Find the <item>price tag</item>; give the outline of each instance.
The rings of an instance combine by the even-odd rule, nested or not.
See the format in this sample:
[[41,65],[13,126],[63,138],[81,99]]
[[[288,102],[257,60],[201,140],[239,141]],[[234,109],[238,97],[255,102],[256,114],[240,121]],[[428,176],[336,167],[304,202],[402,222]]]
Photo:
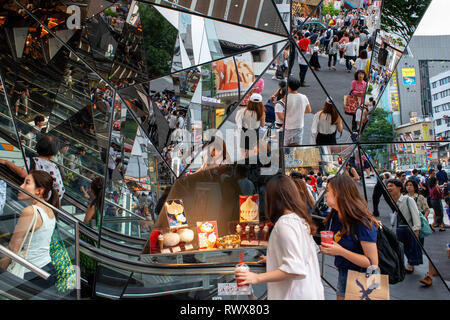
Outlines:
[[170,249],[166,248],[164,249],[162,249],[161,252],[163,254],[170,254],[171,253]]
[[177,247],[172,248],[172,252],[174,253],[178,252],[181,252],[181,248],[179,246],[175,246]]
[[193,250],[194,249],[192,244],[185,244],[185,250]]

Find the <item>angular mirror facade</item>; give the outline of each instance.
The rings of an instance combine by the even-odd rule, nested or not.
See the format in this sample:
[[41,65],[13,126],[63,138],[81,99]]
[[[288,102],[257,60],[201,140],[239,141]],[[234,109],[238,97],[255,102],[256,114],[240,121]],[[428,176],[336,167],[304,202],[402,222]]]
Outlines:
[[354,145],[340,145],[338,146],[329,145],[317,147],[290,147],[284,149],[284,162],[285,166],[284,173],[296,179],[300,179],[297,184],[300,193],[306,198],[309,213],[318,216],[326,216],[329,211],[324,198],[327,180],[338,174],[350,174],[358,184],[358,188],[362,190],[362,182],[360,182],[361,172],[359,166],[359,159]]
[[291,19],[291,6],[293,1],[291,0],[275,0],[274,3],[279,13],[281,18],[285,25],[288,31],[292,30]]
[[302,25],[308,21],[314,26],[318,26],[320,23],[320,17],[319,10],[324,0],[292,0],[291,8],[292,22],[292,30],[298,30]]
[[[362,142],[392,141],[417,142],[449,141],[450,133],[447,127],[448,118],[450,112],[448,92],[450,87],[448,83],[450,74],[449,69],[450,65],[448,61],[430,60],[422,60],[420,51],[414,50],[417,54],[403,56],[373,112],[369,112],[365,120],[366,124],[361,137]],[[421,38],[412,40],[408,50],[418,48]],[[409,81],[414,78],[414,82]]]
[[202,0],[198,1],[188,0],[179,1],[163,0],[150,0],[149,2],[168,8],[177,9],[182,12],[192,13],[196,15],[207,16],[216,19],[253,28],[261,31],[265,31],[282,35],[287,35],[286,28],[278,13],[278,12],[272,0],[240,0],[224,1]]
[[[390,227],[395,231],[399,240],[404,244],[405,258],[405,267],[414,266],[414,272],[406,277],[413,277],[427,287],[432,284],[437,290],[445,292],[448,287],[444,281],[448,281],[449,270],[445,262],[448,258],[444,249],[448,240],[447,232],[450,225],[450,217],[448,213],[448,192],[447,188],[448,172],[448,154],[439,153],[440,143],[418,144],[407,143],[403,144],[373,145],[363,146],[364,154],[371,158],[370,163],[372,168],[377,174],[377,180],[366,183],[369,201],[372,205],[374,214],[385,226]],[[410,201],[410,209],[405,205],[406,201]]]
[[247,51],[272,43],[285,40],[285,37],[265,33],[251,29],[194,15],[165,8],[159,7],[154,8],[177,29],[178,33],[177,41],[174,49],[174,53],[172,65],[172,72],[178,71],[236,54]]
[[108,158],[108,174],[106,180],[106,189],[104,209],[102,221],[102,227],[130,237],[147,239],[155,221],[154,211],[159,199],[163,194],[165,189],[170,187],[175,177],[161,158],[161,156],[153,146],[129,110],[131,104],[127,104],[127,95],[123,100],[119,94],[116,98],[112,132]]
[[291,82],[291,88],[289,89],[285,121],[284,125],[285,131],[285,137],[284,142],[285,146],[316,145],[329,145],[339,143],[348,143],[352,141],[351,127],[354,117],[345,114],[342,109],[338,109],[334,99],[330,98],[308,64],[307,57],[296,48],[294,63],[288,83]]
[[366,89],[367,76],[369,72],[371,55],[375,40],[377,22],[380,18],[380,8],[381,2],[376,1],[356,9],[341,6],[339,3],[325,2],[312,10],[310,18],[297,28],[295,35],[298,46],[303,52],[306,61],[313,70],[319,81],[333,100],[336,107],[344,117],[353,131],[357,131],[357,127],[356,114],[357,105],[363,102]]
[[[411,55],[410,49],[406,48],[429,5],[431,0],[407,3],[392,1],[385,1],[382,6],[380,29],[377,33],[375,42],[373,45],[373,56],[371,61],[370,72],[368,71],[367,92],[364,103],[370,109],[377,104],[391,79],[396,77],[398,72],[397,65],[403,54]],[[402,73],[405,85],[414,85],[416,76],[415,71],[410,68]]]

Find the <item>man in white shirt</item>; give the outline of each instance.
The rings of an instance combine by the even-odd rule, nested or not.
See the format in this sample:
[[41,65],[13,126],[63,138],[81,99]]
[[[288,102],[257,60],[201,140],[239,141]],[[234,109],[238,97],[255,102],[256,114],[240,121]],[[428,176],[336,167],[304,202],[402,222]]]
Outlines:
[[301,94],[297,91],[300,86],[300,81],[295,78],[289,78],[288,83],[288,92],[289,92],[287,100],[285,118],[286,116],[285,125],[285,146],[301,145],[303,138],[304,116],[305,113],[311,113],[311,107],[308,99],[305,95]]

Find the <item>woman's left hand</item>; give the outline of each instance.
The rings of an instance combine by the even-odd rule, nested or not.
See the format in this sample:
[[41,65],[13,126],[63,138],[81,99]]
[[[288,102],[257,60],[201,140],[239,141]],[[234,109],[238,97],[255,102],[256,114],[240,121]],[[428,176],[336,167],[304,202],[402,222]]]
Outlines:
[[253,285],[258,283],[258,274],[245,270],[236,269],[235,272],[235,277],[237,282],[239,282],[239,285],[242,286],[253,284]]
[[323,243],[320,245],[321,252],[328,255],[337,256],[341,255],[342,249],[344,248],[337,243],[333,241],[333,244]]

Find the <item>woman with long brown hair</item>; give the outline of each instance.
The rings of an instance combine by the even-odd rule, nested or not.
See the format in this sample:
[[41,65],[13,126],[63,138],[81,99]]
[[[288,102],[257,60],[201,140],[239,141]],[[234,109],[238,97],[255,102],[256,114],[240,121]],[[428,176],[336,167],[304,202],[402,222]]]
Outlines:
[[247,106],[239,110],[236,115],[236,123],[239,129],[240,135],[241,156],[246,157],[255,155],[259,139],[259,128],[265,126],[265,108],[262,102],[262,96],[257,93],[251,94],[250,100]]
[[307,185],[301,173],[296,172],[292,172],[290,175],[294,182],[300,195],[300,198],[303,199],[307,208],[308,213],[312,213],[311,212],[315,205],[315,201],[311,193],[308,189]]
[[291,299],[300,300],[304,299],[313,300],[324,300],[324,289],[321,281],[319,264],[317,255],[318,249],[312,237],[317,229],[307,211],[303,200],[292,190],[296,190],[295,184],[290,177],[283,175],[276,175],[270,179],[266,186],[266,208],[269,218],[274,225],[270,235],[266,258],[259,262],[266,261],[266,273],[258,274],[245,270],[236,270],[235,274],[237,281],[242,281],[241,285],[247,285],[267,282],[268,300],[287,300]]
[[[334,232],[334,240],[332,244],[322,243],[321,248],[322,253],[335,256],[335,265],[338,269],[339,273],[337,289],[337,299],[342,301],[345,297],[345,293],[348,270],[362,271],[372,265],[378,266],[378,253],[376,243],[379,223],[369,210],[367,202],[362,198],[356,185],[352,179],[347,175],[342,174],[329,179],[327,186],[326,203],[332,210],[325,220],[326,229]],[[353,229],[358,240],[356,243],[350,231]]]
[[327,99],[324,105],[324,108],[316,113],[314,117],[311,132],[314,140],[317,145],[327,145],[336,144],[336,133],[338,132],[342,133],[343,129],[343,124],[342,120],[333,104],[331,100]]
[[[18,197],[18,201],[25,200],[31,204],[24,208],[21,213],[18,221],[8,246],[10,250],[17,254],[26,247],[28,254],[24,257],[27,261],[49,273],[51,276],[46,280],[29,271],[26,269],[22,279],[29,281],[43,289],[47,289],[54,286],[56,279],[56,271],[52,262],[50,254],[50,246],[51,240],[56,224],[56,219],[53,210],[47,204],[59,208],[59,197],[58,192],[54,187],[54,179],[49,173],[39,170],[34,170],[25,176],[24,183],[19,187],[31,194],[31,196],[19,190]],[[10,257],[4,256],[0,260],[0,269],[6,270],[12,261]]]

